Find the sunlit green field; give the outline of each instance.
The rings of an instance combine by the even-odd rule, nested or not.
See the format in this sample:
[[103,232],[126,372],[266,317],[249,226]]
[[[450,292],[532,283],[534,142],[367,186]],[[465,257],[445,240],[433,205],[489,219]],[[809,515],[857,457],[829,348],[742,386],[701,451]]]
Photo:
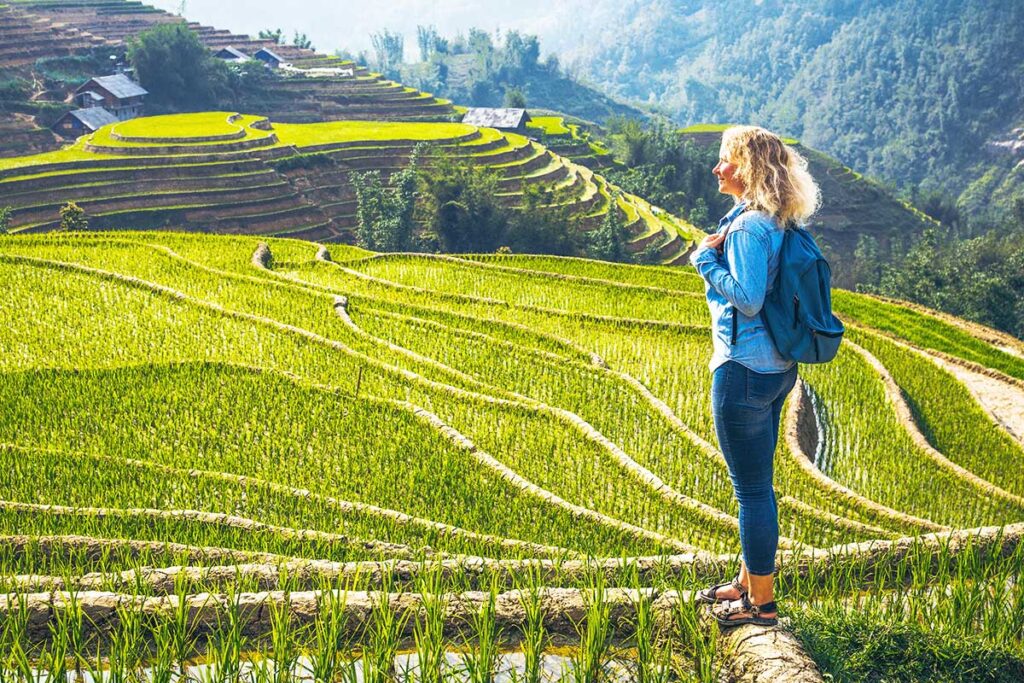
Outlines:
[[[709,322],[701,281],[690,269],[635,266],[554,257],[393,255],[293,241],[173,233],[120,232],[0,237],[4,321],[0,333],[0,581],[9,597],[0,602],[0,671],[31,678],[30,671],[103,671],[128,678],[143,669],[172,680],[194,662],[214,663],[203,675],[237,676],[242,662],[274,661],[308,668],[318,680],[349,680],[349,674],[385,681],[401,648],[417,653],[406,680],[488,680],[501,660],[493,643],[513,643],[535,665],[567,632],[566,677],[600,681],[615,663],[635,680],[714,680],[725,656],[700,624],[687,592],[733,572],[738,551],[737,508],[710,417]],[[937,316],[845,292],[835,300],[850,341],[828,366],[801,368],[802,388],[791,396],[775,461],[781,527],[779,595],[785,616],[820,663],[841,674],[851,634],[869,627],[894,629],[923,649],[956,645],[957,666],[920,657],[916,671],[952,671],[973,680],[1007,680],[1024,662],[1020,530],[1024,517],[1023,448],[930,353],[1024,378],[1024,360]],[[571,625],[529,610],[530,597],[552,587],[638,589],[625,622],[592,597]],[[425,602],[408,612],[380,603],[346,627],[345,596],[370,590],[417,595]],[[520,587],[526,618],[520,631],[500,633],[486,599]],[[432,597],[467,591],[485,597],[472,623],[452,623]],[[216,619],[193,623],[184,604],[200,595],[217,595]],[[101,626],[91,605],[89,591],[103,591],[117,603]],[[669,625],[654,623],[656,598],[675,595]],[[956,530],[1006,526],[1003,536],[964,534]],[[142,610],[136,596],[174,601]],[[294,606],[304,595],[318,607],[307,614]],[[466,654],[446,663],[452,647]]]

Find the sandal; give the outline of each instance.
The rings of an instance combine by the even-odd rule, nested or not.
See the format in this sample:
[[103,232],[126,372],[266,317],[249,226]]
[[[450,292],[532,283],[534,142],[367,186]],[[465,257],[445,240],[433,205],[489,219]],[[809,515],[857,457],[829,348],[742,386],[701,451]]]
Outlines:
[[747,590],[739,581],[739,574],[731,581],[719,584],[699,590],[694,599],[696,603],[713,604],[719,604],[729,602],[736,599],[729,598],[718,597],[717,593],[724,588],[731,587],[735,588],[738,592],[741,599],[747,594]]
[[[777,617],[762,617],[761,612],[777,612],[777,604],[773,601],[759,605],[751,604],[746,593],[738,600],[730,601],[724,605],[714,610],[714,616],[720,627],[727,628],[745,624],[752,624],[762,626],[776,626],[778,622]],[[733,614],[749,613],[750,616],[730,618]]]

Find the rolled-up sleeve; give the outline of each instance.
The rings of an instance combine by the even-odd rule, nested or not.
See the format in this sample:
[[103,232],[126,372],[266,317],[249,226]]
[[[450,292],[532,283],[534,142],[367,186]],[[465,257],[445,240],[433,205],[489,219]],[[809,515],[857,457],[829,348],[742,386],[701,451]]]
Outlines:
[[764,237],[742,227],[733,226],[729,232],[725,242],[725,257],[712,249],[699,249],[692,254],[691,262],[705,281],[743,314],[751,318],[760,311],[766,296],[769,249]]

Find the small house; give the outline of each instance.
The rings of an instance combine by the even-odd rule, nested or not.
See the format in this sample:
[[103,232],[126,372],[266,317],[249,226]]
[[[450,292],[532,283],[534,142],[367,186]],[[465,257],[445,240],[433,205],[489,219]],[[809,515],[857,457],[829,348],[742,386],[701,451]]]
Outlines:
[[90,79],[75,91],[75,100],[79,107],[85,109],[97,107],[101,107],[111,113],[119,120],[127,120],[141,115],[143,108],[143,99],[149,93],[139,85],[123,74],[118,74],[109,76],[95,77]]
[[215,53],[215,57],[222,59],[229,62],[238,63],[247,61],[251,58],[241,51],[233,47],[229,46],[221,49]]
[[519,108],[469,108],[461,122],[479,127],[486,127],[523,134],[527,134],[526,125],[532,120],[526,110]]
[[254,53],[254,58],[263,62],[268,66],[275,69],[286,63],[284,59],[268,48],[262,48]]
[[70,111],[57,120],[51,128],[56,133],[67,138],[76,138],[82,135],[93,132],[106,125],[116,123],[119,119],[110,112],[101,107],[89,107]]

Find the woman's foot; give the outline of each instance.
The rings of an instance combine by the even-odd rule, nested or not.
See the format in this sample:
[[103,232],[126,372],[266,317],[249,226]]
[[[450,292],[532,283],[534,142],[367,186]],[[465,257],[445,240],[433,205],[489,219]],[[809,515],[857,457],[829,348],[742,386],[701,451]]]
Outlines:
[[777,624],[777,606],[774,601],[766,602],[760,605],[755,604],[750,601],[748,595],[744,594],[740,599],[723,603],[714,609],[714,615],[720,626],[730,627],[745,624],[754,624],[764,626],[773,626]]
[[694,600],[699,603],[710,604],[717,604],[737,600],[747,594],[747,588],[741,584],[739,575],[731,581],[699,590]]

